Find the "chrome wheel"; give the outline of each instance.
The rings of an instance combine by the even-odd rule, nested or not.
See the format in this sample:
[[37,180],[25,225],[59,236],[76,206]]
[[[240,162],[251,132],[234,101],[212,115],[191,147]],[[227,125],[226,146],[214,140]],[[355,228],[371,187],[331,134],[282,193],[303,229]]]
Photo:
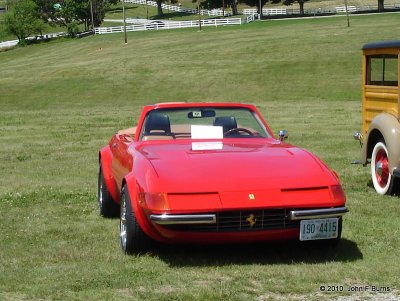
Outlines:
[[100,212],[102,212],[103,208],[104,198],[103,192],[104,186],[102,178],[101,180],[102,173],[100,169],[99,175],[98,192],[98,204]]
[[127,228],[126,211],[127,213],[126,204],[126,200],[124,195],[123,194],[121,200],[120,219],[120,234],[121,246],[123,251],[126,251],[127,232]]
[[138,254],[143,252],[147,250],[150,244],[150,240],[147,236],[142,230],[136,218],[135,212],[132,207],[133,207],[129,193],[128,188],[124,186],[121,192],[120,222],[120,237],[121,247],[122,251],[126,254]]

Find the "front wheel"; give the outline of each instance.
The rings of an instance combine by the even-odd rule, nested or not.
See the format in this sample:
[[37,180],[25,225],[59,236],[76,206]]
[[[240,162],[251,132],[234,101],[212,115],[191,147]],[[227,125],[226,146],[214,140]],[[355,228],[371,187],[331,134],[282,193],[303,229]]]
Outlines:
[[380,141],[375,144],[372,154],[371,163],[371,174],[373,185],[377,193],[381,195],[389,194],[394,194],[396,189],[397,183],[397,179],[390,174],[389,164],[388,151],[384,141]]
[[132,207],[130,197],[128,192],[127,187],[123,187],[121,195],[120,220],[120,238],[122,251],[126,254],[136,254],[145,252],[150,246],[150,239],[143,231],[138,223],[135,213]]

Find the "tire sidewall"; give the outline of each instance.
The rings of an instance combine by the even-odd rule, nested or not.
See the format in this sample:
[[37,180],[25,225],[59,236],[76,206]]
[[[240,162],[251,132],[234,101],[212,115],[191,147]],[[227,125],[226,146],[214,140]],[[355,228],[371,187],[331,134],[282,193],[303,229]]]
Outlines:
[[[120,238],[121,248],[124,253],[127,253],[127,247],[129,239],[128,238],[131,234],[131,230],[128,221],[128,202],[126,198],[126,193],[125,186],[122,190],[121,196],[120,217]],[[126,232],[123,238],[122,231],[126,231]],[[124,217],[125,221],[124,227],[122,221]]]
[[104,176],[102,167],[100,162],[99,166],[98,181],[98,203],[99,215],[103,217],[110,218],[118,217],[119,215],[119,204],[115,203],[113,199],[112,198],[107,186]]
[[[121,199],[120,222],[120,233],[121,247],[123,252],[130,255],[135,254],[140,254],[146,252],[151,246],[151,240],[144,232],[141,228],[136,217],[133,207],[131,202],[130,195],[126,186],[123,186],[121,193]],[[126,234],[125,237],[125,242],[123,242],[121,233],[122,227],[122,216],[125,205],[125,220],[126,218],[125,227]]]
[[386,184],[385,187],[381,187],[378,180],[376,176],[375,165],[376,167],[376,157],[379,151],[384,150],[386,154],[388,157],[388,153],[387,148],[384,142],[380,141],[375,144],[372,154],[371,159],[371,176],[373,184],[374,187],[377,193],[381,195],[384,195],[388,193],[391,185],[392,180],[392,176],[389,172],[389,176]]
[[104,185],[105,185],[103,177],[102,168],[100,164],[99,168],[98,179],[98,201],[99,213],[102,217],[104,215],[103,211],[104,201]]
[[125,220],[126,218],[125,228],[126,234],[125,239],[125,243],[123,243],[121,234],[121,245],[122,251],[126,254],[132,254],[136,248],[135,241],[136,239],[135,234],[136,220],[134,212],[133,212],[130,198],[129,193],[126,186],[123,186],[121,193],[121,198],[120,221],[120,235],[122,228],[122,214],[125,206]]

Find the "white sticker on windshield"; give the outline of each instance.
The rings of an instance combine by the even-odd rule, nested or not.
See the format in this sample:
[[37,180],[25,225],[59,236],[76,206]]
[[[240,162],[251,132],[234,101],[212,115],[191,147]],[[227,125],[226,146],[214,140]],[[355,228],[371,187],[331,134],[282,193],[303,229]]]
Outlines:
[[222,139],[223,137],[223,127],[221,126],[216,126],[196,125],[191,125],[191,138],[194,139]]
[[202,116],[202,112],[200,111],[193,111],[193,118],[201,118]]

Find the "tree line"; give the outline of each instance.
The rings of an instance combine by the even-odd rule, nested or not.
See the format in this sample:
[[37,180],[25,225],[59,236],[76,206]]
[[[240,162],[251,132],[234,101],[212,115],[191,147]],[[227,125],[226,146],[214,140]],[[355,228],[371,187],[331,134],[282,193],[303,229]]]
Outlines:
[[89,28],[99,26],[102,22],[109,7],[114,4],[118,4],[118,0],[12,0],[7,3],[8,9],[4,17],[3,24],[5,32],[16,36],[22,44],[28,36],[34,35],[42,35],[46,24],[54,26],[64,26],[70,35],[74,36],[83,28],[86,32]]
[[[16,36],[21,43],[24,43],[26,38],[34,34],[42,35],[46,23],[52,25],[64,26],[71,36],[75,36],[83,26],[85,32],[91,28],[100,26],[104,18],[107,11],[111,5],[117,4],[120,0],[7,0],[7,10],[3,22],[3,26],[6,32]],[[296,2],[299,6],[301,15],[304,15],[304,3],[310,0],[191,0],[195,3],[198,2],[200,7],[205,9],[228,8],[232,10],[233,16],[238,14],[237,4],[242,3],[257,8],[257,12],[262,16],[262,9],[269,1],[272,5],[281,2],[285,5],[291,5]],[[162,2],[177,3],[177,0],[155,0],[157,4],[158,17],[163,17]],[[384,0],[378,0],[378,11],[384,11]]]

